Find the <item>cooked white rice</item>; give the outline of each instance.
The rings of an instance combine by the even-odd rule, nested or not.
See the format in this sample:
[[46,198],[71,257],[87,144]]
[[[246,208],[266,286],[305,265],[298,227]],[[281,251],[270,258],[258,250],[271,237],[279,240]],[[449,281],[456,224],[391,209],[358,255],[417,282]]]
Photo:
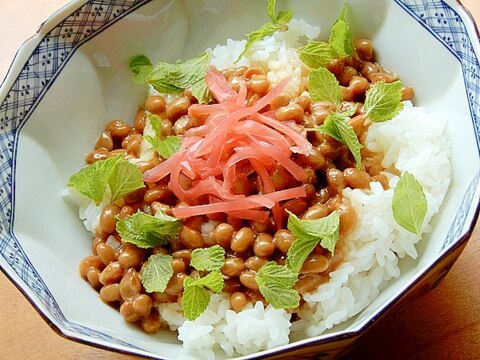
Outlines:
[[[417,258],[416,245],[418,238],[399,226],[394,219],[391,208],[393,190],[399,179],[396,175],[385,172],[391,188],[385,191],[379,182],[371,182],[371,190],[345,189],[343,195],[350,199],[358,215],[356,228],[343,242],[344,262],[334,271],[330,273],[330,281],[321,285],[315,292],[305,296],[306,303],[299,313],[300,319],[292,324],[288,313],[284,310],[277,310],[258,302],[237,313],[231,310],[228,296],[213,294],[208,310],[194,321],[186,321],[178,304],[159,304],[160,315],[172,331],[177,329],[184,348],[181,358],[200,358],[213,359],[217,351],[228,357],[247,354],[284,345],[293,339],[316,336],[359,313],[374,300],[390,280],[400,275],[399,260],[405,257]],[[445,116],[429,113],[425,110],[406,103],[405,109],[392,121],[373,124],[369,129],[365,145],[369,150],[383,155],[384,159],[382,165],[386,168],[394,167],[401,172],[408,171],[413,174],[422,186],[428,201],[428,210],[423,229],[424,234],[432,230],[428,224],[434,214],[438,212],[450,182],[449,143],[445,135]],[[308,76],[308,69],[299,59],[295,48],[311,39],[318,38],[320,29],[295,18],[290,24],[288,31],[269,36],[254,45],[248,58],[244,56],[238,63],[234,62],[245,46],[245,40],[240,41],[228,40],[225,45],[218,45],[212,51],[211,63],[221,70],[235,66],[260,66],[269,71],[268,77],[273,87],[286,77],[291,77],[287,90],[293,97],[305,92]],[[89,204],[83,204],[81,215],[88,230],[92,231],[98,221],[98,208]],[[148,160],[152,149],[146,144],[142,150],[142,159]]]

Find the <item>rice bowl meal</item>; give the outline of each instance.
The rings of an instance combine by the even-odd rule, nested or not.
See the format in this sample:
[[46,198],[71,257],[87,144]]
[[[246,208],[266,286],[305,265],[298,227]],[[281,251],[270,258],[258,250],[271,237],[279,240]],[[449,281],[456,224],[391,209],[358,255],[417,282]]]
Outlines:
[[330,30],[294,17],[292,11],[275,11],[275,1],[268,1],[269,22],[240,40],[229,39],[194,58],[173,63],[153,62],[144,55],[133,54],[129,64],[133,81],[150,91],[134,119],[108,119],[91,152],[85,156],[87,165],[71,176],[64,196],[79,205],[79,216],[92,236],[92,250],[79,265],[80,274],[99,294],[101,300],[118,310],[125,320],[152,334],[167,328],[176,333],[183,344],[183,357],[214,359],[218,353],[228,357],[250,354],[319,335],[357,315],[373,301],[387,284],[400,276],[400,262],[405,258],[417,259],[416,245],[431,228],[431,220],[439,211],[451,182],[450,143],[445,133],[447,115],[415,106],[413,84],[403,84],[397,74],[376,61],[377,50],[369,39],[352,39],[346,6]]

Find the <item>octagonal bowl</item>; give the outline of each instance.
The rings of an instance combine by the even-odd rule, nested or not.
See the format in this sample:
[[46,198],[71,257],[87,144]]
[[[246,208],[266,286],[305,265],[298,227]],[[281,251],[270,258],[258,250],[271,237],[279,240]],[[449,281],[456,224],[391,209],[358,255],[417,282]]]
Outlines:
[[[186,357],[175,334],[163,330],[152,337],[126,324],[115,310],[99,301],[97,293],[78,276],[78,263],[90,252],[90,244],[74,209],[61,196],[69,177],[83,165],[82,158],[105,125],[105,119],[134,118],[138,106],[146,96],[146,90],[133,84],[127,64],[132,55],[144,53],[153,59],[168,61],[191,57],[230,38],[240,39],[265,21],[264,4],[256,1],[176,0],[74,0],[51,16],[20,49],[0,90],[0,268],[56,331],[68,338],[112,350],[159,359],[177,359]],[[312,355],[335,356],[345,350],[380,317],[397,303],[435,285],[446,273],[463,249],[478,218],[480,166],[480,90],[479,43],[474,24],[462,7],[454,0],[367,0],[363,1],[349,0],[353,35],[371,38],[378,51],[380,62],[400,74],[401,78],[416,88],[415,103],[431,110],[456,114],[445,126],[451,145],[451,183],[440,212],[434,217],[431,231],[418,247],[419,257],[414,261],[400,260],[401,275],[390,282],[366,308],[349,320],[330,329],[321,335],[242,357],[296,357]],[[295,16],[329,29],[343,6],[336,0],[278,2],[280,7],[294,9]],[[226,357],[219,351],[218,358]]]

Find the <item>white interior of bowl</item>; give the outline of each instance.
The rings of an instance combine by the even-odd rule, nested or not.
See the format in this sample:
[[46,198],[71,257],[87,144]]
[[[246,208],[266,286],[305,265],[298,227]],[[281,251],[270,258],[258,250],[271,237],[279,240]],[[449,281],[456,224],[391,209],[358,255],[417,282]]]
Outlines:
[[[95,291],[77,275],[80,259],[90,254],[91,238],[77,217],[76,209],[60,196],[69,177],[84,165],[83,155],[90,151],[96,138],[109,120],[117,118],[132,122],[146,90],[133,84],[126,63],[133,54],[143,53],[154,59],[168,61],[194,56],[206,48],[225,41],[226,37],[238,39],[265,20],[264,3],[255,1],[205,1],[154,1],[118,22],[78,49],[46,94],[23,129],[19,138],[16,177],[14,233],[68,320],[100,331],[150,352],[172,359],[178,357],[178,345],[173,335],[162,332],[154,338],[125,323],[117,311],[103,304]],[[402,276],[391,284],[370,307],[350,322],[336,328],[333,332],[358,329],[381,307],[412,281],[415,276],[441,255],[443,242],[468,186],[480,168],[460,63],[446,48],[403,10],[391,1],[356,1],[350,1],[353,34],[373,39],[381,63],[399,74],[404,83],[413,85],[416,90],[415,105],[456,114],[448,124],[447,131],[452,143],[452,183],[443,210],[434,220],[434,230],[421,242],[419,261],[403,261]],[[312,23],[321,25],[325,36],[343,4],[335,0],[311,1],[280,3],[280,7],[294,9],[296,17],[301,17]]]

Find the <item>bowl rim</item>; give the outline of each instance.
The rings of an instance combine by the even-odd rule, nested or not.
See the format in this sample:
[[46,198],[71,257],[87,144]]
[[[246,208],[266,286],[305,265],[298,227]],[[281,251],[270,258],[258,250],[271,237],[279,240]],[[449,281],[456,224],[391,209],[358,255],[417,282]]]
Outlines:
[[[452,256],[456,259],[460,254],[472,234],[480,214],[480,200],[476,205],[465,233],[447,246],[438,258],[418,273],[414,279],[394,298],[384,303],[379,311],[372,316],[357,329],[345,331],[339,334],[324,334],[321,339],[313,338],[307,339],[278,348],[264,351],[248,356],[249,359],[261,358],[266,355],[278,355],[298,349],[307,343],[312,346],[353,338],[357,338],[364,332],[371,328],[377,321],[388,313],[397,304],[391,305],[401,299],[420,282],[423,276],[442,263],[447,258]],[[41,24],[36,32],[31,37],[24,41],[17,51],[0,85],[0,105],[5,99],[7,94],[19,76],[23,66],[33,53],[33,51],[49,33],[82,6],[95,0],[71,0],[53,13]],[[16,280],[16,275],[12,269],[4,266],[0,260],[0,269],[5,275],[25,297],[46,323],[59,335],[67,339],[80,343],[119,353],[130,354],[146,358],[160,359],[160,357],[149,355],[132,349],[124,348],[118,345],[106,345],[89,338],[83,338],[76,333],[72,333],[58,324],[50,317],[49,313],[44,311],[37,298],[27,290],[29,286],[20,279]],[[480,58],[480,33],[471,13],[459,0],[438,0],[438,2],[448,5],[461,19],[469,37],[473,34],[478,41],[471,44]],[[94,34],[92,38],[102,32],[128,14],[147,4],[153,0],[134,0],[135,5],[117,19],[110,22],[98,32]],[[78,48],[91,39],[87,39],[76,44],[69,58],[65,60],[64,65],[68,62]],[[51,80],[52,84],[56,77],[62,70],[62,66],[57,69],[56,74]],[[394,0],[396,4],[404,8],[403,1],[409,0]],[[417,20],[421,24],[429,30],[427,25]],[[12,236],[14,230],[8,229]],[[470,214],[474,206],[468,210]]]

